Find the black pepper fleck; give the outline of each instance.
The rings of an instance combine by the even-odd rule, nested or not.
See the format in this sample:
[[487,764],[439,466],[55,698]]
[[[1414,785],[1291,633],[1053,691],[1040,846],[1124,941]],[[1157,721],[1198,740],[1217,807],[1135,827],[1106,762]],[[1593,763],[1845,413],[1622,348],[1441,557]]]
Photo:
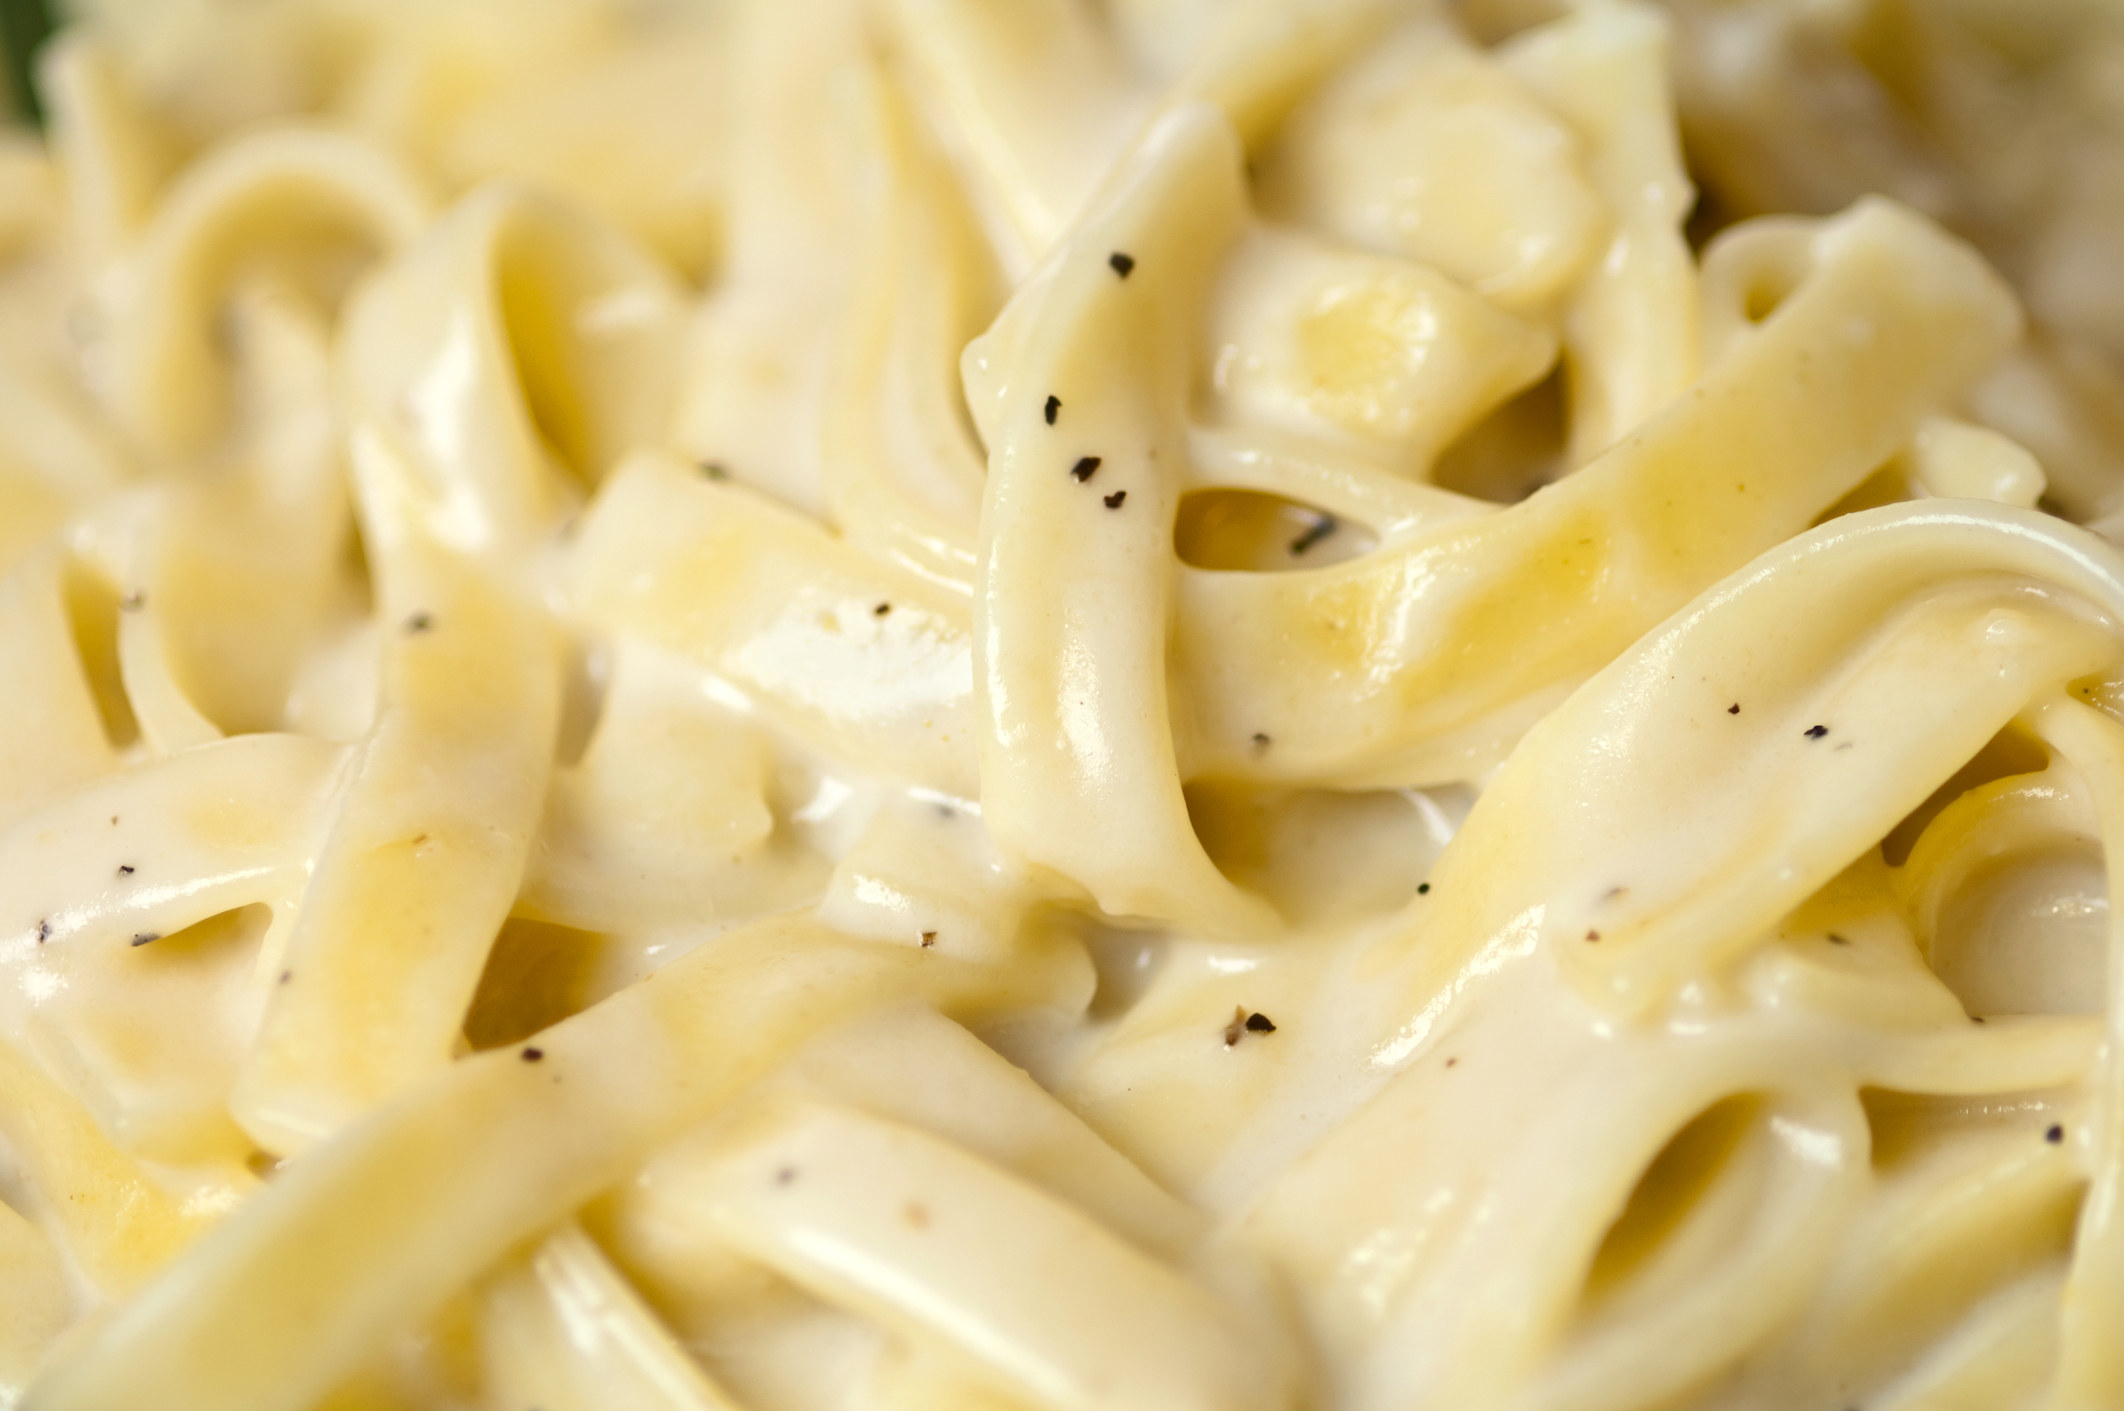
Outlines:
[[1851,943],[1839,933],[1826,933],[1827,940],[1832,944],[1838,946],[1847,946]]
[[1266,749],[1272,744],[1271,736],[1263,732],[1256,732],[1251,736],[1253,745],[1258,749]]
[[1070,472],[1071,476],[1080,483],[1088,481],[1100,466],[1101,458],[1097,456],[1084,456],[1075,463]]
[[1585,941],[1589,943],[1596,943],[1600,941],[1601,937],[1598,931],[1589,929],[1585,935]]
[[1741,708],[1738,703],[1733,703],[1727,709],[1727,713],[1733,715],[1739,714]]
[[1805,737],[1811,739],[1819,739],[1825,737],[1829,732],[1829,728],[1825,725],[1817,724],[1807,729],[1804,733]]
[[132,875],[136,870],[133,865],[126,864],[122,864],[117,868],[119,875]]
[[1277,1026],[1265,1015],[1259,1012],[1254,1012],[1249,1015],[1245,1022],[1245,1028],[1251,1032],[1267,1034],[1275,1032]]
[[1051,394],[1046,399],[1044,406],[1044,417],[1047,425],[1052,426],[1056,424],[1058,414],[1062,404],[1058,396]]
[[520,1050],[520,1058],[526,1063],[536,1063],[542,1060],[545,1055],[541,1048],[534,1046],[527,1046]]
[[1419,895],[1427,895],[1431,889],[1431,885],[1427,882],[1423,882],[1418,885],[1416,890]]
[[1135,261],[1133,257],[1125,253],[1116,251],[1110,254],[1108,262],[1110,266],[1120,278],[1125,280],[1130,274],[1135,266]]
[[1125,501],[1127,492],[1123,489],[1103,496],[1103,502],[1108,509],[1119,509]]
[[2045,1141],[2051,1144],[2061,1144],[2064,1138],[2064,1130],[2061,1125],[2053,1124],[2046,1129],[2044,1136]]
[[880,602],[874,607],[873,612],[874,616],[881,617],[889,615],[892,610],[892,605],[888,602]]
[[937,936],[937,932],[933,930],[921,932],[920,945],[924,948],[934,948]]
[[42,943],[48,940],[51,934],[51,927],[48,919],[40,919],[37,929],[37,942]]
[[1338,524],[1332,515],[1320,514],[1309,527],[1288,544],[1288,552],[1293,556],[1301,556],[1337,530]]

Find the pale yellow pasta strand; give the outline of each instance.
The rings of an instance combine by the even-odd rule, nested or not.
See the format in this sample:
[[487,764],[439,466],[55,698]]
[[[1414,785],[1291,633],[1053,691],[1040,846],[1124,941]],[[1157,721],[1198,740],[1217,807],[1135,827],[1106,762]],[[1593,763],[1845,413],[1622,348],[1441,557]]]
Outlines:
[[1440,451],[1506,399],[1537,381],[1555,363],[1558,340],[1546,324],[1518,317],[1424,264],[1391,255],[1359,250],[1300,231],[1253,223],[1224,260],[1204,349],[1218,422],[1285,428],[1328,449],[1348,446],[1414,477],[1430,470]]
[[973,0],[892,0],[885,8],[902,61],[915,71],[912,87],[944,115],[971,167],[1005,274],[1015,283],[1025,277],[1054,241],[1066,232],[1150,109],[1150,97],[1134,82],[1090,12],[1068,0],[1030,0],[998,7]]
[[63,603],[63,560],[58,553],[47,553],[0,578],[0,674],[15,684],[0,701],[0,817],[9,820],[62,791],[109,771],[115,762],[77,654]]
[[[165,625],[168,615],[159,592],[151,599],[145,591],[134,588],[123,601],[118,626],[118,663],[126,699],[147,751],[164,757],[223,738],[223,731],[201,711],[179,679]],[[160,576],[148,579],[160,586]]]
[[1496,505],[1398,475],[1390,467],[1351,455],[1347,451],[1263,427],[1196,427],[1189,432],[1192,489],[1242,488],[1282,495],[1370,527],[1387,547],[1404,542],[1439,524],[1495,513]]
[[61,35],[44,53],[38,64],[40,90],[52,113],[52,143],[67,184],[74,232],[91,267],[100,268],[116,257],[147,221],[155,194],[177,161],[169,135],[157,129],[124,75],[110,43],[91,31]]
[[347,753],[341,746],[290,734],[254,734],[216,742],[128,772],[108,775],[49,802],[11,824],[0,847],[0,902],[8,919],[0,954],[10,967],[65,965],[72,939],[97,946],[123,942],[136,932],[168,933],[253,902],[286,900],[298,891],[336,798]]
[[1475,778],[1571,687],[1692,594],[1798,531],[1904,443],[1921,420],[1956,395],[2013,337],[2018,319],[2008,292],[1968,249],[1903,209],[1869,201],[1811,231],[1811,268],[1761,324],[1751,325],[1686,395],[1582,471],[1498,514],[1453,523],[1352,563],[1312,572],[1274,574],[1182,573],[1177,670],[1193,724],[1180,753],[1186,774],[1301,780],[1362,787]]
[[713,273],[728,211],[725,177],[726,98],[730,76],[721,26],[714,17],[687,18],[644,34],[626,36],[608,52],[593,53],[554,78],[506,88],[471,107],[441,134],[439,164],[464,186],[503,174],[559,191],[641,240],[696,281]]
[[538,541],[572,497],[566,472],[593,481],[662,414],[658,357],[668,353],[675,312],[669,279],[621,237],[560,206],[503,185],[478,192],[364,290],[349,318],[343,375],[357,412],[351,455],[385,636],[382,708],[303,903],[254,1053],[232,1103],[248,1131],[274,1151],[302,1150],[449,1058],[494,937],[518,890],[546,792],[559,720],[560,644],[546,613],[503,556]]
[[[2111,634],[2124,618],[2124,573],[2101,541],[2054,519],[1999,507],[1888,507],[1834,521],[1766,556],[1668,621],[1528,734],[1439,865],[1422,948],[1425,997],[1486,949],[1539,938],[1589,994],[1623,1011],[1644,1013],[1705,961],[1752,944],[1768,924],[1845,867],[2017,713],[2054,684],[2109,664],[2124,648]],[[2008,574],[2057,585],[2063,600],[2020,594]],[[1739,788],[1758,802],[1742,815],[1715,806]],[[1428,1020],[1411,1020],[1393,1047],[1418,1042]],[[1864,611],[1824,612],[1828,603],[1867,604]],[[1582,802],[1557,809],[1558,790]]]
[[91,1110],[107,1137],[138,1154],[194,1167],[240,1162],[253,1148],[230,1124],[226,1100],[239,1056],[251,1044],[264,994],[278,971],[279,936],[252,906],[284,918],[304,884],[342,781],[346,750],[311,738],[261,734],[235,737],[98,780],[28,814],[0,837],[0,913],[15,919],[0,949],[8,1027]]
[[1161,99],[1161,112],[1192,102],[1208,102],[1222,109],[1249,152],[1255,152],[1272,139],[1277,127],[1309,92],[1381,35],[1396,19],[1431,9],[1431,0],[1243,0],[1232,6]]
[[[1239,233],[1239,150],[1228,124],[1211,108],[1195,106],[1163,118],[1083,223],[1056,247],[991,330],[966,351],[968,391],[991,451],[976,617],[984,818],[1004,848],[1085,888],[1108,912],[1158,917],[1223,931],[1267,925],[1267,908],[1220,877],[1192,834],[1175,767],[1167,676],[1175,570],[1170,537],[1188,447],[1180,429],[1192,373],[1191,344],[1218,256]],[[1056,396],[1069,414],[1047,422],[1047,398]]]
[[818,0],[800,7],[769,0],[742,0],[725,8],[728,124],[728,218],[718,276],[680,362],[672,440],[693,454],[815,516],[828,508],[826,431],[834,409],[826,399],[845,323],[865,312],[852,306],[874,217],[862,199],[874,173],[868,162],[881,134],[867,92],[876,61],[865,21],[866,0]]
[[481,1284],[480,1316],[485,1392],[498,1403],[538,1407],[540,1411],[737,1411],[737,1404],[710,1381],[597,1247],[571,1222],[564,1225],[532,1251],[508,1260]]
[[464,553],[520,553],[552,530],[627,451],[659,439],[669,407],[669,366],[678,335],[679,300],[670,276],[628,240],[565,203],[498,181],[474,191],[359,291],[347,312],[340,350],[340,391],[348,406],[348,450],[357,485],[384,480],[431,539]]
[[265,1148],[282,1153],[307,1149],[416,1078],[448,1063],[493,939],[519,887],[545,793],[559,715],[560,673],[556,638],[543,612],[477,565],[404,529],[385,560],[383,714],[359,755],[300,906],[258,1039],[231,1103],[241,1122]]
[[[2116,921],[2112,919],[2108,951],[2105,1054],[2090,1083],[2091,1112],[2086,1132],[2077,1136],[2092,1174],[2074,1242],[2072,1266],[2063,1292],[2057,1373],[2045,1405],[2053,1411],[2089,1411],[2124,1400],[2124,1350],[2115,1333],[2124,1323],[2124,1048],[2124,947]],[[2102,828],[2107,875],[2112,892],[2124,889],[2124,737],[2124,727],[2104,711],[2070,698],[2050,701],[2035,716],[2036,730],[2087,776]]]
[[282,129],[258,134],[223,145],[175,179],[116,284],[108,373],[115,411],[133,434],[158,451],[192,451],[221,427],[227,415],[227,369],[215,346],[217,302],[234,267],[274,245],[349,239],[386,254],[410,240],[431,218],[430,200],[416,177],[391,155],[352,136],[323,130]]
[[850,124],[870,139],[865,164],[870,192],[863,218],[873,233],[861,251],[835,365],[825,392],[820,446],[828,512],[844,536],[888,560],[970,595],[985,458],[960,413],[956,357],[998,300],[987,251],[940,154],[928,150],[907,101],[883,74],[864,67],[852,76],[864,121]]
[[1957,893],[1992,860],[2032,847],[2069,845],[2100,833],[2092,801],[2071,767],[2053,760],[2050,766],[2031,774],[2016,774],[1973,788],[1954,800],[1926,827],[1897,876],[1897,885],[1929,954],[1946,928],[1954,903],[1967,901]]
[[[2070,1245],[2072,1224],[2081,1197],[2083,1178],[2070,1154],[2043,1139],[2042,1118],[2032,1115],[2002,1129],[1974,1155],[1954,1150],[1913,1172],[1876,1173],[1874,1196],[1848,1226],[1836,1264],[1826,1272],[1810,1308],[1770,1345],[1772,1367],[1759,1369],[1753,1381],[1769,1395],[1797,1401],[1853,1394],[1882,1384],[1929,1346],[1960,1342],[1959,1325],[1994,1291],[2058,1261]],[[2040,1392],[2040,1380],[2025,1390],[2031,1401]]]
[[85,390],[61,370],[0,351],[0,396],[11,410],[5,426],[0,426],[0,570],[11,571],[24,563],[61,528],[125,482],[134,468],[114,429],[96,414]]
[[1978,1314],[1973,1326],[1948,1346],[1928,1358],[1874,1403],[1883,1411],[2002,1411],[2006,1408],[2033,1408],[2038,1404],[2056,1356],[2056,1311],[2062,1272],[2053,1270],[2029,1279],[1992,1302]]
[[1536,314],[1564,294],[1597,251],[1602,222],[1601,203],[1583,175],[1578,138],[1494,57],[1469,43],[1437,5],[1404,6],[1405,21],[1362,47],[1295,110],[1262,155],[1260,190],[1265,211],[1354,245],[1420,261],[1515,313]]
[[[1156,1185],[1088,1127],[1079,1116],[966,1030],[925,1006],[885,1008],[824,1033],[797,1053],[772,1084],[931,1133],[1092,1214],[1101,1224],[1156,1259],[1185,1268],[1200,1254],[1210,1230],[1200,1213]],[[604,1203],[598,1229],[632,1268],[649,1270],[657,1283],[678,1287],[709,1280],[717,1262],[695,1242],[674,1237],[676,1229],[697,1230],[708,1212],[688,1195],[687,1171],[702,1162],[695,1146],[719,1149],[721,1135],[714,1128],[668,1148]],[[667,1168],[677,1184],[666,1188]]]
[[514,915],[594,932],[632,934],[788,909],[818,894],[828,863],[781,832],[770,804],[774,761],[765,732],[736,711],[701,698],[699,673],[640,641],[624,637],[613,645],[595,732],[578,760],[555,768]]
[[861,1309],[913,1340],[940,1342],[985,1366],[1029,1403],[1059,1411],[1235,1411],[1288,1405],[1291,1391],[1277,1348],[1247,1334],[1204,1292],[1124,1243],[1100,1224],[948,1143],[909,1128],[821,1103],[795,1101],[769,1105],[689,1162],[661,1164],[662,1200],[691,1206],[736,1248],[819,1295]]
[[[1631,1021],[1607,1032],[1616,1056],[1568,1064],[1578,1082],[1657,1033],[1684,978],[1767,938],[1767,928],[1883,834],[2032,697],[2117,661],[2120,573],[2107,547],[2046,517],[1976,506],[1890,509],[1835,522],[1763,561],[1672,620],[1535,730],[1481,799],[1405,922],[1408,963],[1428,977],[1406,1000],[1399,1032],[1369,1053],[1373,1064],[1404,1070],[1384,1096],[1342,1124],[1273,1190],[1274,1235],[1333,1303],[1319,1322],[1349,1340],[1394,1299],[1411,1266],[1396,1250],[1483,1249],[1480,1223],[1456,1234],[1458,1200],[1431,1200],[1397,1153],[1417,1109],[1423,1111],[1425,1166],[1448,1166],[1478,1131],[1557,1141],[1570,1125],[1559,1117],[1504,1121],[1495,1106],[1502,1093],[1554,1094],[1557,1084],[1525,1073],[1575,1022],[1546,1008],[1556,972]],[[1457,1326],[1475,1314],[1460,1281],[1447,1280],[1410,1304],[1366,1361],[1365,1395],[1386,1406],[1422,1387],[1470,1396],[1519,1360],[1480,1370]],[[1377,947],[1333,996],[1312,1047],[1326,1063],[1392,972]],[[1467,1268],[1488,1302],[1508,1267],[1527,1279],[1562,1278],[1551,1258],[1482,1258]],[[1655,1059],[1633,1077],[1644,1082],[1699,1081],[1718,1046],[1699,1038],[1686,1071]],[[1903,1022],[1970,1034],[1950,997],[1916,964],[1935,1001]],[[1809,1102],[1858,1075],[1788,1073]],[[1280,1115],[1320,1119],[1320,1093],[1297,1085]],[[1872,610],[1830,623],[1802,603],[1863,602]],[[1901,1058],[1905,1081],[1929,1091],[1950,1077]],[[1403,1182],[1375,1189],[1366,1178],[1385,1162],[1402,1162]],[[1881,1064],[1814,1043],[1810,1062]],[[1739,792],[1772,805],[1731,819],[1723,802]],[[2008,573],[2056,586],[2046,597],[2021,592]],[[1469,1068],[1502,1066],[1494,1084],[1468,1084]],[[1465,1111],[1469,1135],[1449,1137],[1440,1124]],[[1790,1023],[1756,1030],[1800,1042]],[[1737,1079],[1743,1092],[1789,1080]],[[1376,1260],[1350,1260],[1357,1248],[1383,1250]],[[1941,579],[1968,585],[1959,594],[1932,587]],[[1789,1307],[1805,1284],[1784,1280]]]
[[18,1400],[40,1361],[74,1318],[73,1299],[58,1252],[34,1225],[10,1207],[0,1203],[0,1395]]
[[862,1008],[926,993],[967,1014],[1031,1002],[1053,984],[1053,966],[1024,962],[998,970],[977,969],[921,950],[845,941],[797,916],[734,932],[521,1046],[468,1058],[418,1081],[393,1103],[291,1166],[218,1227],[207,1241],[43,1374],[30,1405],[38,1411],[134,1408],[147,1399],[172,1411],[299,1411],[347,1375],[391,1332],[410,1326],[523,1239],[546,1229],[691,1123],[705,1117],[818,1029]]
[[65,1248],[103,1295],[121,1297],[133,1292],[213,1224],[215,1211],[190,1209],[162,1188],[134,1158],[116,1148],[102,1132],[92,1115],[11,1045],[0,1045],[0,1130],[44,1206],[50,1226],[63,1236]]
[[1658,9],[1629,0],[1602,0],[1516,38],[1502,60],[1533,92],[1575,125],[1586,141],[1588,174],[1609,210],[1607,246],[1573,293],[1563,319],[1571,372],[1570,461],[1584,465],[1685,390],[1699,373],[1695,264],[1680,227],[1696,196],[1682,165],[1669,80],[1670,23]]
[[888,772],[961,798],[977,795],[971,646],[964,597],[909,568],[882,561],[750,489],[718,483],[710,473],[668,455],[646,453],[628,461],[591,506],[571,554],[569,589],[576,613],[602,630],[624,632],[678,653],[738,691],[774,723],[848,765]]
[[[1705,1031],[1680,1064],[1666,1035],[1651,1026],[1604,1034],[1576,1004],[1555,994],[1545,966],[1504,961],[1483,987],[1493,1003],[1458,1025],[1447,1050],[1411,1068],[1281,1175],[1247,1216],[1245,1234],[1302,1288],[1310,1324],[1338,1377],[1344,1404],[1367,1411],[1419,1403],[1629,1406],[1635,1392],[1672,1395],[1736,1360],[1798,1306],[1828,1260],[1864,1182],[1865,1122],[1830,1053],[1809,1054],[1796,1033],[1746,1018]],[[1716,1104],[1752,1094],[1763,1105],[1752,1119],[1765,1169],[1756,1200],[1740,1202],[1714,1258],[1697,1260],[1684,1297],[1650,1301],[1629,1318],[1577,1328],[1583,1286],[1597,1250],[1649,1163],[1683,1126]],[[1419,1120],[1427,1141],[1407,1140]]]

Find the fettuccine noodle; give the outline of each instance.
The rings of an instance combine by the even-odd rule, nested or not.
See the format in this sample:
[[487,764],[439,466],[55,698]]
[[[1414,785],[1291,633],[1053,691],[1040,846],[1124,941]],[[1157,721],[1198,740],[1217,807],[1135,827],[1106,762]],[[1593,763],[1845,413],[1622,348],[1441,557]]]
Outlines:
[[1465,0],[100,0],[44,52],[45,132],[0,147],[0,1407],[101,1411],[2124,1411],[2124,963],[2108,898],[2124,884],[2124,531],[2124,16],[2067,0]]

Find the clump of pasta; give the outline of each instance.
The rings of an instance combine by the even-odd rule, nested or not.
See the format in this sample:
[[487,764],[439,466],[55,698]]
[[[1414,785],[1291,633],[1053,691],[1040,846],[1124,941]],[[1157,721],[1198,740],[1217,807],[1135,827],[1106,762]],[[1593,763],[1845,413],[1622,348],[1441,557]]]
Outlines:
[[2124,1407],[2124,966],[2108,904],[2124,875],[2124,482],[2124,257],[2096,237],[2124,212],[2124,121],[2101,95],[2124,32],[2081,6],[1611,0],[374,0],[98,0],[44,54],[45,133],[0,148],[0,1405],[51,1411],[1915,1411]]

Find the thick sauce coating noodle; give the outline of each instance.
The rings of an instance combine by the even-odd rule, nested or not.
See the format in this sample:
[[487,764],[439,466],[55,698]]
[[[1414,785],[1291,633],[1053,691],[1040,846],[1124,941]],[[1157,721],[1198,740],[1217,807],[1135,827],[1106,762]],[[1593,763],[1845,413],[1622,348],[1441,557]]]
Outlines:
[[2124,1411],[2124,973],[2109,905],[2124,869],[2124,445],[2124,20],[2066,0],[1466,0],[99,0],[44,55],[48,132],[0,147],[0,1407],[97,1411]]

